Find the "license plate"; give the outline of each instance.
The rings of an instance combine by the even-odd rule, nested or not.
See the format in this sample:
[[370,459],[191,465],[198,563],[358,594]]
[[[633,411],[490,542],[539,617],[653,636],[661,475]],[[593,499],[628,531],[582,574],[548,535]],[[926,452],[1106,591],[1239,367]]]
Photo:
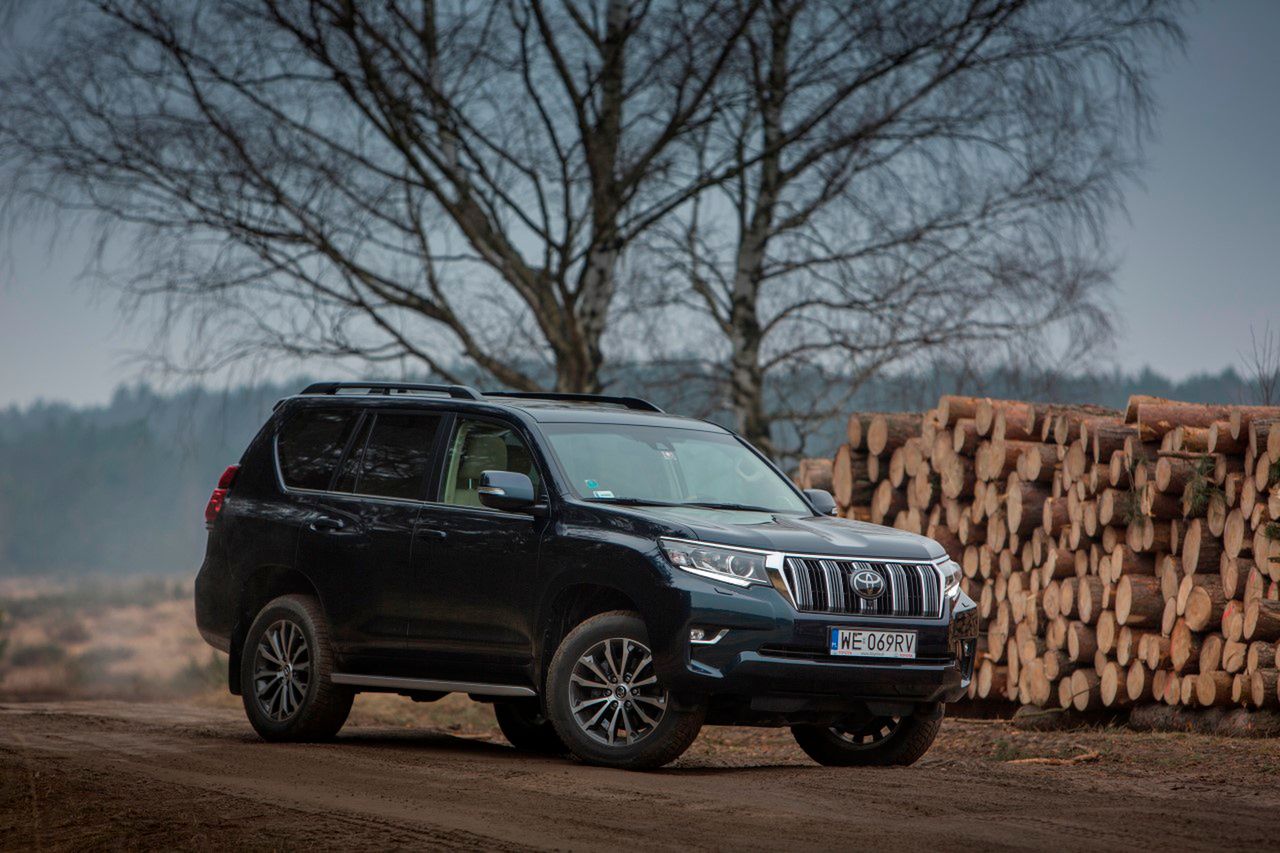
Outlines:
[[830,634],[830,651],[831,655],[888,658],[911,659],[916,658],[916,648],[917,634],[913,631],[898,631],[867,629],[849,629],[832,627]]

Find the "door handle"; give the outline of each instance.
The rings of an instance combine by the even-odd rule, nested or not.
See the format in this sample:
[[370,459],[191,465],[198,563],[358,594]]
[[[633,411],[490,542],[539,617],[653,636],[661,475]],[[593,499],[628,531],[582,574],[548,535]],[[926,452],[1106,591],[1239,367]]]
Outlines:
[[443,540],[447,538],[447,532],[443,530],[419,527],[415,531],[415,535],[428,539]]
[[332,532],[341,530],[345,527],[345,523],[340,519],[324,516],[320,516],[310,522],[310,529],[321,532]]

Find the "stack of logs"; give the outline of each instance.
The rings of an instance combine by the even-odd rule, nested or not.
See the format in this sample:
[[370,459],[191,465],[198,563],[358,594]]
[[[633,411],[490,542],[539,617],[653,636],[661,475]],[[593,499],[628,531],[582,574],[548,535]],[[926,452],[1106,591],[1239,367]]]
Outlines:
[[963,588],[977,603],[984,628],[969,697],[1083,711],[1155,703],[1194,707],[1280,707],[1280,407],[1207,406],[1134,395],[1123,412],[1087,405],[1057,405],[945,395],[931,412],[852,415],[846,441],[831,460],[805,459],[797,475],[802,487],[830,488],[844,516],[924,534],[940,543],[963,568]]

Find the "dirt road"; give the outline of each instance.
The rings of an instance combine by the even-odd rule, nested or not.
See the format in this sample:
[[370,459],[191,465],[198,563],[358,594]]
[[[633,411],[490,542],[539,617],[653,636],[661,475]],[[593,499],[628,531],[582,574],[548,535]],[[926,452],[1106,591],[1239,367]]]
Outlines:
[[[666,772],[633,774],[518,754],[487,731],[459,733],[352,722],[337,742],[323,745],[268,745],[257,741],[234,708],[94,703],[0,705],[0,848],[20,850],[99,847],[188,848],[360,849],[399,846],[467,848],[652,849],[1130,849],[1164,843],[1180,849],[1265,849],[1280,845],[1280,746],[1272,742],[1110,732],[1026,734],[1000,723],[947,720],[944,737],[926,759],[910,770],[827,770],[808,763],[783,733],[708,729],[692,751]],[[1068,767],[1012,763],[1018,759],[1091,754],[1098,758]]]

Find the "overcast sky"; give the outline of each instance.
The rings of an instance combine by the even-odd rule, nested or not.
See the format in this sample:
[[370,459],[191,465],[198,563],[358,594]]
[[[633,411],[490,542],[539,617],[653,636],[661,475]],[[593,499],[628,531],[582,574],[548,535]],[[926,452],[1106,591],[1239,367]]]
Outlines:
[[[1176,378],[1237,364],[1248,345],[1250,325],[1280,331],[1280,54],[1280,0],[1207,0],[1184,21],[1190,38],[1187,57],[1173,59],[1157,80],[1161,111],[1142,186],[1127,193],[1128,218],[1118,217],[1113,227],[1113,247],[1121,263],[1114,297],[1121,331],[1115,359],[1122,368],[1136,370],[1147,365]],[[85,403],[105,401],[117,385],[139,375],[128,354],[146,344],[146,327],[123,322],[113,298],[76,279],[83,266],[87,236],[38,224],[14,242],[15,255],[0,266],[0,407],[41,398]]]

